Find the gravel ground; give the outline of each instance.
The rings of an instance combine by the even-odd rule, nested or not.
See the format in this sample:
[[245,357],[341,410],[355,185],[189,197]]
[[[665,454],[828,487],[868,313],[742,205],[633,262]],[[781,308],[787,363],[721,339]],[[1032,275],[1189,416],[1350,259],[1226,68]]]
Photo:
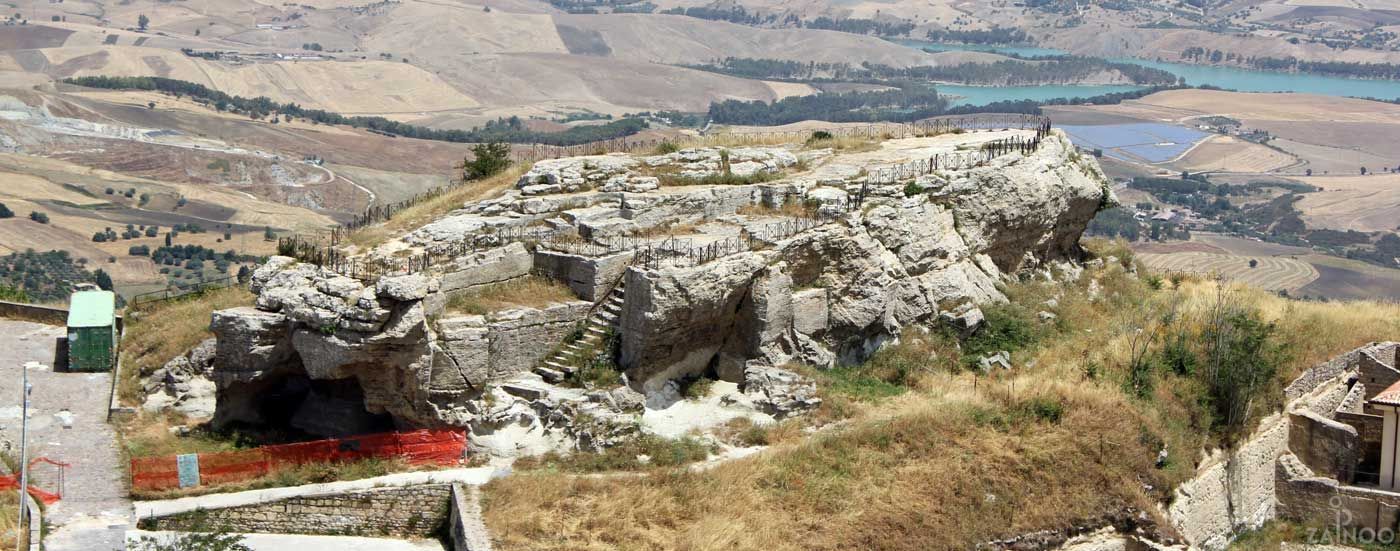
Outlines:
[[[47,508],[44,518],[53,528],[45,539],[45,549],[52,551],[103,551],[124,549],[124,531],[131,525],[132,511],[124,480],[125,472],[112,427],[106,423],[112,376],[107,373],[55,373],[52,368],[55,358],[56,339],[64,335],[64,328],[20,321],[0,320],[0,351],[4,351],[0,369],[0,437],[16,456],[20,430],[21,369],[27,364],[29,379],[33,387],[29,428],[30,457],[44,457],[70,464],[64,477],[62,500]],[[33,485],[49,491],[58,489],[57,468],[39,463],[32,472]],[[57,414],[66,409],[72,415],[72,428],[65,428]]]

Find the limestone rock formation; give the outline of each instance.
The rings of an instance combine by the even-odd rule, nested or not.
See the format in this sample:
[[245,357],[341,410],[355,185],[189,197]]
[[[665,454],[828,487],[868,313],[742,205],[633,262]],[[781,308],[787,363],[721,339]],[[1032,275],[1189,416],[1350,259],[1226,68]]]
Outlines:
[[216,388],[211,378],[217,348],[215,339],[207,339],[186,353],[171,360],[145,378],[143,389],[147,397],[143,407],[149,411],[175,411],[193,419],[208,419],[214,415]]
[[[859,166],[877,157],[895,161],[955,150],[958,141],[994,138],[914,139],[849,159],[828,151],[802,152],[793,147],[703,148],[645,157],[605,155],[538,162],[508,193],[470,204],[365,254],[383,259],[427,251],[438,259],[427,272],[362,281],[289,258],[275,257],[252,275],[257,307],[215,312],[211,326],[218,339],[211,379],[218,388],[217,422],[284,423],[320,434],[378,426],[469,426],[482,445],[509,453],[604,447],[636,433],[638,411],[657,393],[674,392],[675,380],[707,376],[739,385],[743,401],[771,418],[797,414],[818,404],[814,385],[786,366],[797,362],[818,368],[859,362],[912,329],[947,323],[968,335],[983,323],[978,304],[1005,300],[997,286],[1006,278],[1051,272],[1077,274],[1078,238],[1096,211],[1114,199],[1093,159],[1079,156],[1064,136],[1052,133],[1034,153],[1010,152],[971,169],[940,170],[896,182],[866,182]],[[451,297],[532,275],[557,280],[581,298],[539,307],[504,307],[484,314],[446,312]],[[801,157],[806,175],[755,184],[663,186],[656,175],[773,174],[796,167]],[[597,355],[616,358],[630,389],[599,388],[570,376]]]

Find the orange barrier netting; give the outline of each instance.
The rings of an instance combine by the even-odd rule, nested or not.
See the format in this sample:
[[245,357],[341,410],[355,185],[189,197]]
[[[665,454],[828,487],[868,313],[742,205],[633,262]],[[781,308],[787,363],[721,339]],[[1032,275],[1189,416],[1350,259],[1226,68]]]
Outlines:
[[[243,451],[197,454],[200,485],[247,480],[267,475],[279,468],[315,463],[326,463],[375,458],[402,458],[412,465],[449,465],[463,459],[467,446],[465,432],[458,430],[427,429],[415,431],[374,434],[355,437],[270,446]],[[132,458],[131,463],[131,488],[139,490],[159,490],[179,487],[179,470],[176,456],[148,458]]]
[[[52,493],[30,485],[28,489],[29,494],[37,498],[46,506],[51,505],[61,499],[61,494],[57,493]],[[15,490],[19,488],[19,474],[12,475],[0,475],[0,491]],[[42,462],[57,466],[61,468],[66,468],[70,466],[68,463],[59,462],[43,457],[33,459],[28,463],[31,468],[36,463]]]

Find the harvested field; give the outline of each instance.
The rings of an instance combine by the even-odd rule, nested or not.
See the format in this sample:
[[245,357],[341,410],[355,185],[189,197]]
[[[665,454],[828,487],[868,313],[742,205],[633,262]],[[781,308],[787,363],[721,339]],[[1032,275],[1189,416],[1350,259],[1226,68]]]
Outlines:
[[1286,154],[1270,148],[1230,136],[1214,136],[1199,144],[1179,159],[1170,164],[1173,168],[1194,172],[1248,172],[1259,173],[1275,171],[1297,164],[1297,160]]
[[190,58],[176,51],[142,47],[117,46],[113,47],[69,47],[44,49],[43,53],[52,67],[46,72],[57,77],[102,75],[119,76],[162,76],[199,83],[230,94],[248,97],[266,96],[276,100],[348,114],[369,114],[475,108],[479,103],[447,84],[433,74],[410,64],[389,61],[265,62],[233,65]]
[[776,98],[780,99],[788,97],[813,95],[820,92],[811,85],[802,83],[792,83],[772,81],[763,81],[773,92]]
[[1192,241],[1135,243],[1131,244],[1133,250],[1138,253],[1151,254],[1165,254],[1191,252],[1197,252],[1219,254],[1228,254],[1224,249],[1204,243]]
[[1192,236],[1192,242],[1199,242],[1222,249],[1230,254],[1249,256],[1298,256],[1311,254],[1312,250],[1308,248],[1270,243],[1226,235],[1203,232],[1194,232]]
[[1303,214],[1303,221],[1311,228],[1322,228],[1370,232],[1375,231],[1400,231],[1400,174],[1380,174],[1376,175],[1345,177],[1321,177],[1299,178],[1302,182],[1319,187],[1324,191],[1305,194],[1295,205]]
[[[1272,291],[1279,290],[1295,290],[1319,278],[1318,271],[1309,263],[1285,257],[1265,257],[1253,258],[1244,256],[1193,251],[1167,254],[1145,253],[1136,256],[1150,268],[1160,272],[1217,273],[1228,280]],[[1249,267],[1250,260],[1258,261],[1256,267]]]
[[[1313,265],[1319,272],[1320,278],[1297,290],[1297,294],[1345,300],[1353,299],[1366,300],[1387,299],[1393,301],[1400,301],[1400,270],[1388,270],[1368,265],[1354,266],[1346,266],[1338,262],[1333,262],[1312,258],[1316,261]],[[1345,260],[1329,257],[1324,257],[1331,260]]]
[[19,26],[7,25],[0,28],[0,50],[22,50],[48,48],[61,46],[74,31],[42,25],[29,25]]
[[1379,155],[1362,150],[1353,146],[1321,145],[1284,138],[1271,140],[1271,144],[1302,160],[1305,164],[1293,167],[1286,172],[1297,175],[1306,174],[1305,170],[1311,170],[1314,175],[1328,175],[1359,174],[1361,166],[1373,169],[1400,164],[1400,156]]

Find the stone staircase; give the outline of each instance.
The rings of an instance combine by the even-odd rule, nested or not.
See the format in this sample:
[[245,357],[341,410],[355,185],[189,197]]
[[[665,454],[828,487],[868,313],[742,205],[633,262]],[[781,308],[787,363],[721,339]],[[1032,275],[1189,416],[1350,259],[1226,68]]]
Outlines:
[[625,295],[625,276],[592,308],[585,322],[582,335],[575,340],[565,343],[552,355],[532,370],[548,383],[558,383],[577,373],[581,366],[599,352],[599,347],[605,346],[608,333],[619,327]]

